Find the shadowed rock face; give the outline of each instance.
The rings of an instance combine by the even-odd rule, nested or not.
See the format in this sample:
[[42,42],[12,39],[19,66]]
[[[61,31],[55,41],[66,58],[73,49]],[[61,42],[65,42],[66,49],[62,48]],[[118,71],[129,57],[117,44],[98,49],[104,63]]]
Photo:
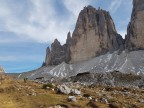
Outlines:
[[116,31],[114,23],[109,13],[106,11],[99,9],[97,10],[91,6],[87,6],[89,7],[86,7],[80,12],[76,25],[75,29],[72,35],[72,38],[70,33],[68,33],[66,42],[67,43],[62,46],[56,39],[54,42],[51,46],[51,51],[49,48],[47,49],[46,60],[46,65],[57,65],[63,62],[70,63],[76,63],[81,61],[88,60],[95,57],[108,52],[112,52],[116,50],[123,49],[124,47],[124,41],[120,35]]
[[58,40],[56,39],[55,39],[51,46],[51,51],[48,46],[48,49],[47,47],[46,56],[46,61],[45,59],[46,63],[46,66],[51,65],[57,65],[65,61],[66,63],[68,60],[68,56],[67,58],[68,53],[67,49],[68,51],[68,49],[66,44],[62,46]]
[[128,26],[126,40],[126,47],[130,50],[135,50],[144,49],[144,43],[143,45],[144,37],[144,0],[133,0],[133,9],[132,13],[131,20]]

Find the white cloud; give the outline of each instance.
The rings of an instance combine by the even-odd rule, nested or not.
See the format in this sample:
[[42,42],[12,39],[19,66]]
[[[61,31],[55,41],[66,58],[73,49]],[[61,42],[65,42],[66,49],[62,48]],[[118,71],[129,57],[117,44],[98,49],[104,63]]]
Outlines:
[[[27,16],[22,15],[17,15],[17,13],[18,9],[13,8],[7,4],[10,4],[6,1],[0,1],[0,4],[2,4],[2,6],[0,6],[0,22],[4,22],[3,26],[6,31],[11,32],[13,32],[18,35],[17,36],[21,37],[26,36],[24,37],[32,39],[38,42],[54,42],[52,41],[56,38],[61,41],[59,42],[65,43],[66,38],[67,34],[69,31],[73,31],[73,25],[75,24],[79,11],[85,6],[89,4],[89,1],[83,0],[76,0],[78,1],[70,0],[62,0],[62,2],[69,13],[69,16],[67,16],[67,19],[59,19],[59,15],[58,17],[57,12],[59,10],[55,10],[53,4],[52,0],[46,0],[48,1],[43,0],[30,0],[29,2],[31,1],[31,8],[28,7],[29,11],[28,9],[28,14],[26,10],[27,10],[26,7],[22,8],[21,8],[20,13],[23,14],[27,14]],[[15,6],[16,6],[15,2],[14,1],[13,5],[15,4]],[[20,6],[18,7],[23,7],[24,6]],[[62,13],[60,14],[64,14],[66,13]],[[22,5],[24,4],[19,4]]]
[[38,62],[39,60],[43,58],[43,56],[41,55],[23,55],[19,56],[15,55],[0,55],[0,61],[2,62],[6,61],[4,62],[16,61],[14,62],[28,61]]
[[82,10],[84,7],[85,6],[86,6],[90,4],[91,0],[76,0],[78,1],[70,0],[64,0],[64,3],[68,10],[70,11],[77,17],[81,9]]
[[[121,6],[122,0],[113,0],[110,5],[109,7],[109,11],[113,14],[117,11],[117,9]],[[124,1],[123,0],[123,2],[124,2]]]
[[119,34],[125,39],[125,35],[128,33],[124,30],[120,31],[119,30]]
[[[0,0],[0,21],[1,25],[0,26],[0,30],[10,32],[14,32],[17,36],[17,41],[22,40],[33,40],[39,42],[53,42],[53,41],[56,37],[62,44],[65,43],[66,38],[67,34],[69,31],[73,32],[74,26],[76,22],[79,13],[83,8],[85,6],[92,4],[93,0],[76,0],[78,1],[70,0],[63,0],[59,1],[63,4],[63,6],[68,13],[61,12],[60,10],[56,10],[53,1],[57,1],[55,0],[27,0],[20,2],[18,3],[20,4],[15,3],[18,0],[13,0],[14,2],[10,2],[6,0]],[[113,14],[115,13],[120,6],[123,1],[124,3],[124,0],[112,0],[112,1],[109,7],[109,11]],[[3,40],[0,41],[0,43],[8,42],[12,41],[14,42],[12,35],[11,38]],[[66,13],[66,18],[61,18],[61,16],[65,15]],[[28,2],[26,3],[30,5],[27,5],[22,2]]]

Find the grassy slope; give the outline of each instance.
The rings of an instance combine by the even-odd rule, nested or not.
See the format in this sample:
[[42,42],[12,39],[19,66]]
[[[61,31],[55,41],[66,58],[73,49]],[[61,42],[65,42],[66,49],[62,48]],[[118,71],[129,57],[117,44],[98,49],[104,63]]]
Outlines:
[[[75,105],[79,106],[78,105],[84,106],[82,105],[86,102],[82,102],[72,103],[67,101],[67,95],[57,94],[56,92],[48,90],[45,90],[41,89],[41,86],[43,86],[30,81],[26,81],[28,82],[26,83],[25,84],[23,80],[16,80],[8,79],[1,82],[3,83],[0,86],[0,106],[1,104],[0,108],[38,108],[43,107],[45,108],[52,105],[61,104],[65,104],[69,106]],[[28,94],[29,92],[28,88],[34,89],[37,93],[37,96],[27,96],[27,92]]]
[[[73,108],[73,106],[80,106],[80,108],[90,108],[90,106],[87,106],[87,105],[89,101],[88,99],[84,98],[77,97],[78,102],[68,102],[67,99],[68,96],[66,95],[58,94],[55,92],[51,90],[47,90],[41,89],[41,87],[42,85],[29,81],[28,80],[25,84],[23,80],[14,80],[10,78],[7,77],[5,81],[4,79],[1,83],[0,88],[0,108],[47,108],[52,105],[60,104],[64,104],[70,107],[71,108]],[[143,108],[143,104],[138,102],[136,97],[130,96],[132,95],[124,96],[120,93],[114,94],[112,94],[112,91],[122,91],[123,89],[118,87],[114,88],[109,88],[112,90],[103,92],[104,87],[99,87],[101,86],[92,88],[90,87],[82,88],[82,92],[85,93],[87,93],[94,97],[98,99],[102,97],[104,97],[104,95],[110,99],[108,100],[112,102],[110,103],[116,103],[119,107],[120,108],[124,107],[127,108],[131,108],[132,104],[136,105],[139,108]],[[142,90],[138,90],[128,89],[128,91],[132,94],[136,94],[140,97],[138,98],[144,98],[144,91]],[[109,108],[107,104],[100,102],[96,102],[97,106],[98,106],[101,108]],[[37,94],[36,96],[26,95],[32,91],[33,89]]]

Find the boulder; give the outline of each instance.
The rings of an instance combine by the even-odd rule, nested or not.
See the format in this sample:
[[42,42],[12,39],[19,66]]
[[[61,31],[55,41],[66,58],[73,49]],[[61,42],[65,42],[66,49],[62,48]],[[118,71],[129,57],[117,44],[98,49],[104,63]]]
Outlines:
[[68,99],[68,101],[72,102],[76,102],[77,101],[75,96],[69,96]]
[[81,91],[77,89],[73,89],[68,87],[69,86],[64,85],[60,85],[59,87],[58,85],[58,92],[65,94],[69,95],[68,94],[76,95],[80,95],[81,93]]
[[58,92],[65,94],[67,94],[67,95],[71,93],[71,89],[65,85],[60,85],[58,88]]
[[71,94],[76,95],[80,95],[81,93],[81,91],[77,89],[72,89],[71,92]]

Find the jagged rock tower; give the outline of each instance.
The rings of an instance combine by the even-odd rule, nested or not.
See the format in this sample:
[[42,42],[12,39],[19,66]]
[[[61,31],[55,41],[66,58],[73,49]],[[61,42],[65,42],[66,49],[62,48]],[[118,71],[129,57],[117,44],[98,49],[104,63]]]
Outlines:
[[[139,75],[144,75],[144,50],[138,50],[140,49],[144,49],[144,0],[133,0],[133,9],[130,22],[127,29],[127,35],[125,41],[117,32],[114,23],[109,13],[110,12],[105,11],[101,9],[96,9],[91,6],[85,7],[80,13],[78,17],[74,31],[71,35],[70,31],[67,36],[66,44],[62,45],[60,43],[56,38],[50,47],[52,48],[47,48],[46,58],[45,63],[45,67],[40,68],[35,71],[34,70],[35,74],[31,73],[28,75],[30,79],[34,79],[38,76],[42,76],[46,78],[56,77],[56,78],[60,77],[61,78],[67,77],[74,76],[80,73],[89,72],[103,73],[107,72],[118,71],[125,73],[133,73]],[[50,66],[55,65],[57,66]]]
[[126,47],[130,50],[135,50],[144,49],[144,0],[133,0],[133,12],[132,10],[131,20],[128,26],[126,40]]
[[68,33],[66,44],[63,45],[63,47],[57,39],[56,38],[53,44],[52,42],[51,49],[47,48],[46,61],[45,59],[46,65],[46,66],[51,65],[57,65],[63,62],[70,63],[75,63],[90,59],[100,55],[108,52],[112,52],[116,50],[122,50],[124,47],[124,41],[121,36],[117,33],[113,20],[108,12],[101,9],[96,9],[91,6],[86,6],[88,7],[84,7],[84,8],[80,13],[77,21],[76,26],[72,35],[72,37],[70,33]]

